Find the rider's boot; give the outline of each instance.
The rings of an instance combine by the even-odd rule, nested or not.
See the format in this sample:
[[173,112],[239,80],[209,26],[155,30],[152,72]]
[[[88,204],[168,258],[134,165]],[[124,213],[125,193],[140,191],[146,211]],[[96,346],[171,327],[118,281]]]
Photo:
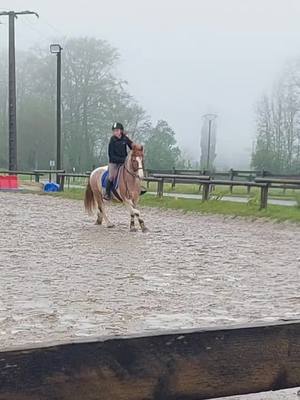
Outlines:
[[106,186],[106,192],[104,196],[104,199],[108,201],[110,201],[112,197],[111,198],[111,193],[112,183],[108,178]]

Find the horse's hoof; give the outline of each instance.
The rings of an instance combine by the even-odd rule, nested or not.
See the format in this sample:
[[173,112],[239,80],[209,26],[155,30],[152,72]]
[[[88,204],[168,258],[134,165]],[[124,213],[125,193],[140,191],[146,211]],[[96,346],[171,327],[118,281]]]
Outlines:
[[145,227],[143,229],[142,227],[142,232],[145,233],[149,232],[149,229]]
[[95,225],[97,225],[101,226],[102,224],[102,222],[97,221],[96,220]]
[[131,229],[130,227],[130,232],[137,232],[137,228],[133,227]]
[[107,227],[108,228],[110,229],[115,227],[115,225],[113,224],[108,224]]

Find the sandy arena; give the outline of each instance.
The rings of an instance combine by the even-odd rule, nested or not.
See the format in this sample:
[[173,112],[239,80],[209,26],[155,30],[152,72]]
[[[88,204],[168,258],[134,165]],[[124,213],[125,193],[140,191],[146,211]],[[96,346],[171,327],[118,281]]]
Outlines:
[[[94,225],[95,217],[89,217],[84,213],[82,203],[47,196],[0,193],[0,219],[1,223],[0,244],[0,332],[1,348],[53,341],[63,341],[80,337],[123,334],[229,324],[246,324],[250,322],[295,319],[300,319],[300,296],[299,285],[300,259],[300,227],[296,225],[262,221],[251,222],[243,219],[206,216],[154,209],[143,209],[149,233],[128,233],[129,216],[125,208],[117,206],[109,211],[116,228],[110,230]],[[296,389],[276,395],[248,395],[246,399],[296,399]]]

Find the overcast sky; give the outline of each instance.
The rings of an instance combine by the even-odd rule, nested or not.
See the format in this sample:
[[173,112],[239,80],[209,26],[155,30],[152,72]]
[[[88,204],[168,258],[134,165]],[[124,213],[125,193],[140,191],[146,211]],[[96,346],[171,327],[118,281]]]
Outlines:
[[[119,49],[121,56],[120,72],[129,83],[129,90],[154,119],[166,119],[177,133],[178,142],[192,154],[195,159],[199,159],[202,114],[215,111],[218,115],[217,152],[219,161],[229,167],[243,164],[247,165],[255,130],[254,104],[262,94],[270,89],[289,59],[300,56],[300,0],[100,0],[79,0],[71,2],[54,0],[0,0],[0,10],[22,10],[29,9],[39,12],[41,19],[30,16],[20,17],[16,23],[17,48],[31,47],[38,42],[46,45],[59,36],[93,36],[107,40]],[[0,28],[0,47],[7,47],[7,19],[2,17]]]

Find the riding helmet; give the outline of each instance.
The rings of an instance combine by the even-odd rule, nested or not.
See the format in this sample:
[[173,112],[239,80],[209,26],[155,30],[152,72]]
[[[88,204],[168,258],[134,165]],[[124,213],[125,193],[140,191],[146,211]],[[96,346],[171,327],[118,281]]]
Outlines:
[[122,131],[124,131],[124,128],[122,124],[118,122],[114,123],[112,126],[112,130],[119,129]]

